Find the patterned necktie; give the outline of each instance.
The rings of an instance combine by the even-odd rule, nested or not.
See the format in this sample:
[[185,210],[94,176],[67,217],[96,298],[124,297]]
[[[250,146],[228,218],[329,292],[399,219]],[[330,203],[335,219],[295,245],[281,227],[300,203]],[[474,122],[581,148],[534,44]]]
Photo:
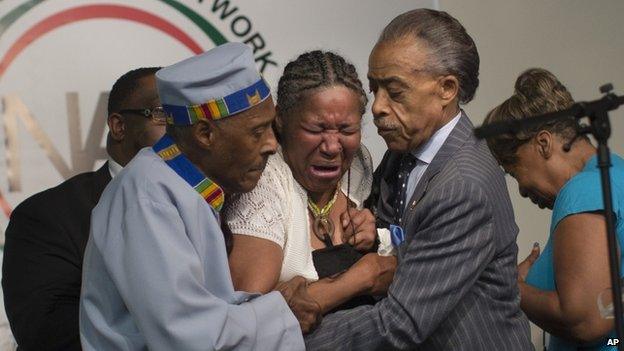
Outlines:
[[409,175],[417,163],[417,159],[410,153],[406,153],[403,157],[400,164],[397,180],[396,187],[395,201],[394,205],[395,211],[395,224],[402,226],[402,219],[406,200],[406,192],[409,176]]

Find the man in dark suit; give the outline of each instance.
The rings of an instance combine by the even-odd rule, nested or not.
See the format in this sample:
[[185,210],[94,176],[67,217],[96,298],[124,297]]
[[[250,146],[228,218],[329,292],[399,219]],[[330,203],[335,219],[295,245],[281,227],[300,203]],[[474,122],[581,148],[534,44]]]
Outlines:
[[381,224],[398,224],[404,228],[404,239],[398,247],[398,266],[387,297],[374,306],[367,306],[326,316],[319,329],[306,338],[307,349],[445,350],[532,350],[528,320],[519,307],[519,295],[516,283],[517,230],[503,174],[483,142],[474,138],[471,122],[458,105],[471,101],[478,85],[479,58],[474,42],[459,22],[445,12],[419,9],[398,16],[385,28],[370,56],[368,77],[375,99],[372,108],[375,124],[389,149],[376,172],[377,200],[377,215]]
[[2,277],[2,285],[7,316],[19,350],[80,350],[78,317],[83,255],[89,234],[91,212],[97,203],[102,192],[112,177],[122,169],[141,148],[153,145],[165,132],[165,121],[161,110],[155,108],[160,106],[154,77],[157,67],[132,70],[122,76],[114,85],[109,96],[108,109],[108,133],[106,147],[109,159],[98,171],[80,174],[55,187],[34,195],[21,203],[12,213],[6,232]]

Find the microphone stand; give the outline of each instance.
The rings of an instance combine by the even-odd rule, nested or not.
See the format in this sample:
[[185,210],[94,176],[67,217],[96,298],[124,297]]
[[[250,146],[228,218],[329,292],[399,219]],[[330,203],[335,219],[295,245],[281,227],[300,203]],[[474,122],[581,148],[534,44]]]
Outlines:
[[609,170],[611,166],[610,153],[608,145],[611,130],[608,112],[616,109],[624,103],[624,96],[617,96],[611,92],[613,88],[612,84],[606,84],[600,87],[600,92],[605,95],[600,99],[588,102],[579,102],[574,104],[568,109],[523,119],[506,122],[497,122],[476,128],[474,132],[478,138],[485,138],[508,133],[513,134],[519,130],[534,127],[547,122],[563,119],[568,119],[572,117],[578,120],[585,117],[589,118],[590,126],[579,126],[579,134],[592,134],[598,143],[597,155],[600,172],[608,242],[610,274],[612,289],[612,297],[614,309],[615,327],[618,340],[617,346],[619,351],[624,351],[624,333],[623,322],[622,289],[620,282],[620,269],[612,201],[611,180]]

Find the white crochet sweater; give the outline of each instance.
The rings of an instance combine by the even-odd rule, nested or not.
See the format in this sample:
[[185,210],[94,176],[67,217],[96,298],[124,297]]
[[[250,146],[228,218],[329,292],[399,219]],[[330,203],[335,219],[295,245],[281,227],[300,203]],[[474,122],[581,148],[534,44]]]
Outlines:
[[[281,149],[274,155],[270,156],[266,167],[256,187],[251,192],[234,196],[231,205],[227,206],[225,217],[232,232],[266,239],[277,243],[283,250],[283,261],[279,281],[285,281],[299,275],[310,281],[318,281],[318,275],[315,269],[312,258],[312,248],[310,244],[310,225],[307,210],[307,193],[295,180],[290,169],[284,160]],[[352,162],[349,182],[351,189],[347,189],[347,171],[340,185],[344,194],[349,194],[349,198],[360,208],[370,193],[372,184],[372,160],[370,154],[364,145],[361,145]]]

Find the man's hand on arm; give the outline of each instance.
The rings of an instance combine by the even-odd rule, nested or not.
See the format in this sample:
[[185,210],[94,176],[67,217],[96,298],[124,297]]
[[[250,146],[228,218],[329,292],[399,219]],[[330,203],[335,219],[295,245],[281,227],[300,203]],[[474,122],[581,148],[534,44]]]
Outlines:
[[319,325],[322,318],[321,307],[314,299],[309,296],[306,285],[307,285],[306,280],[302,277],[298,276],[286,282],[282,282],[277,285],[275,290],[280,292],[300,324],[303,333],[305,334],[310,332]]
[[385,296],[393,279],[397,264],[397,260],[395,256],[381,256],[376,253],[369,253],[364,256],[351,267],[352,273],[362,277],[366,277],[367,281],[367,289],[365,293],[369,295],[380,296]]
[[331,277],[324,278],[307,285],[307,292],[311,298],[315,300],[319,305],[323,314],[327,313],[354,297],[362,295],[385,295],[388,288],[392,280],[396,264],[396,258],[382,257],[376,254],[373,253],[366,255],[346,271]]
[[[360,306],[356,310],[328,316],[319,330],[306,337],[306,346],[312,349],[386,349],[409,350],[418,348],[454,310],[459,302],[468,294],[494,254],[491,208],[487,206],[486,193],[473,183],[455,182],[447,187],[430,195],[421,205],[428,211],[412,234],[407,232],[408,237],[404,243],[401,265],[397,267],[394,282],[390,286],[389,298],[384,299],[373,306]],[[422,313],[433,309],[436,313]],[[457,194],[449,198],[449,194]]]

